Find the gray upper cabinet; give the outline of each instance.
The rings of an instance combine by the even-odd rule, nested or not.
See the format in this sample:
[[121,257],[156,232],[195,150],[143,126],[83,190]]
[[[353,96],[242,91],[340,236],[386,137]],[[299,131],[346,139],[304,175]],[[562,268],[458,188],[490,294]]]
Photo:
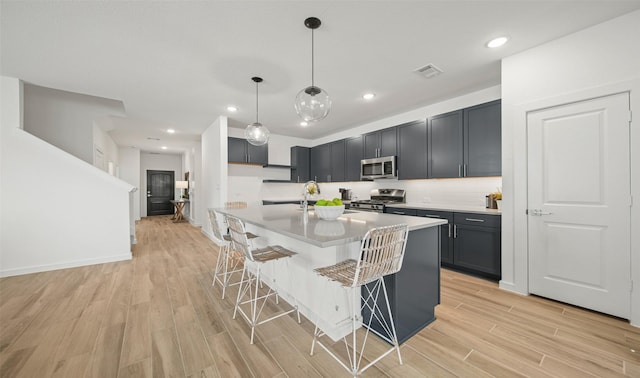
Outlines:
[[311,175],[310,179],[320,182],[324,182],[328,181],[329,176],[331,167],[331,151],[330,144],[319,145],[311,148],[310,157],[310,169]]
[[328,143],[311,148],[310,161],[311,179],[320,182],[337,182],[345,180],[345,140],[339,140],[334,142]]
[[361,161],[363,158],[363,136],[361,135],[356,137],[347,139],[345,141],[345,171],[345,181],[359,181],[361,172]]
[[459,110],[429,118],[428,122],[429,144],[428,154],[429,166],[428,178],[455,178],[463,176],[463,111]]
[[293,146],[295,147],[291,147],[291,182],[304,183],[310,179],[310,148],[298,146]]
[[398,179],[422,179],[427,178],[427,126],[425,121],[416,121],[398,126],[398,153],[397,157]]
[[464,163],[465,170],[464,175],[468,177],[501,176],[501,100],[491,102],[468,108],[464,110]]
[[387,156],[395,156],[397,153],[397,127],[388,128],[369,133],[363,135],[364,151],[364,159]]
[[244,139],[240,138],[228,137],[228,162],[231,163],[257,164],[262,165],[268,164],[268,144],[257,146],[252,145]]
[[429,145],[429,178],[481,177],[501,175],[501,100],[491,102],[432,117],[428,119]]
[[330,143],[331,147],[331,168],[329,180],[331,182],[340,182],[346,180],[346,171],[345,173],[346,162],[345,139]]

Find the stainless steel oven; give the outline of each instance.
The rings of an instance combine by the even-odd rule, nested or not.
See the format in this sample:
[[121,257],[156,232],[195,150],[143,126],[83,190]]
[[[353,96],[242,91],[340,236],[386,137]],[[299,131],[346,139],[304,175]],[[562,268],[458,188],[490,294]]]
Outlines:
[[364,200],[352,201],[350,207],[352,210],[369,211],[383,213],[386,204],[399,203],[405,203],[406,199],[405,191],[401,189],[375,189],[371,191],[369,200]]

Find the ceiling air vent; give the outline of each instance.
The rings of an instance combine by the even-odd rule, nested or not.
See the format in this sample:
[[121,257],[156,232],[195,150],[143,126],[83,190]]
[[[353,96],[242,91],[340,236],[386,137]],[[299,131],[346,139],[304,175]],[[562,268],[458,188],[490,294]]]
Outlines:
[[440,74],[444,72],[433,64],[428,64],[415,70],[413,71],[427,78],[431,78]]

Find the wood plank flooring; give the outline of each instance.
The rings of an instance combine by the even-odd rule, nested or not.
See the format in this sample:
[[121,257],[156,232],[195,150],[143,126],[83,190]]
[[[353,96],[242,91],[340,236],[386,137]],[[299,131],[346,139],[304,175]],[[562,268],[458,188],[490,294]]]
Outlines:
[[[258,327],[256,344],[249,345],[250,329],[242,319],[231,319],[237,286],[229,288],[225,300],[221,300],[220,286],[210,286],[217,249],[197,228],[185,223],[173,224],[167,216],[145,218],[139,222],[133,260],[0,279],[0,377],[338,377],[349,375],[321,349],[309,356],[313,324],[305,317],[299,325],[292,316],[286,316]],[[640,377],[640,331],[623,320],[533,296],[525,297],[498,290],[496,283],[442,270],[442,304],[436,309],[437,320],[405,343],[401,348],[404,364],[400,366],[394,353],[386,357],[363,375],[379,377],[607,377]],[[375,339],[372,352],[384,346]]]

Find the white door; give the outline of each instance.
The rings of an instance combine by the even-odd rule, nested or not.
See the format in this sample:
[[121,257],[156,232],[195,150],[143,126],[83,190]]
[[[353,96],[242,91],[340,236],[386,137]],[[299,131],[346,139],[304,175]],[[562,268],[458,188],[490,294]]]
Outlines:
[[630,208],[631,204],[630,185],[630,102],[628,93],[623,93],[547,108],[527,114],[528,149],[528,203],[529,291],[535,294],[628,319],[630,315]]

